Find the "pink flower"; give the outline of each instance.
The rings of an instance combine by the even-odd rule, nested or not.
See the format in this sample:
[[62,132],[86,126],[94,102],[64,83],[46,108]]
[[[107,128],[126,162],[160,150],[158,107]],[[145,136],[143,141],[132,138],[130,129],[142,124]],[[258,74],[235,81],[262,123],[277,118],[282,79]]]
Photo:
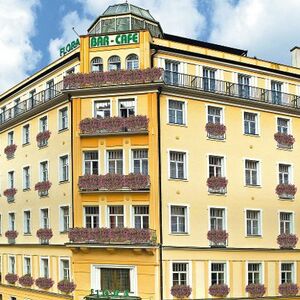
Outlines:
[[226,244],[226,242],[228,238],[228,233],[224,230],[210,230],[209,232],[208,230],[207,236],[208,240],[214,243],[215,244]]
[[31,275],[27,274],[19,278],[19,282],[22,286],[26,287],[30,287],[34,284],[34,280]]
[[253,284],[248,284],[246,287],[246,292],[250,294],[251,297],[256,298],[262,297],[265,294],[266,290],[265,286],[262,284],[257,284],[251,283]]
[[290,296],[295,296],[297,295],[299,290],[297,284],[289,283],[282,283],[284,284],[280,284],[278,288],[278,292],[283,296],[287,297]]
[[292,234],[283,233],[279,235],[278,234],[277,241],[278,245],[279,243],[280,248],[287,249],[291,249],[295,248],[298,241],[298,237],[296,235]]
[[35,184],[35,190],[40,192],[44,192],[49,190],[52,184],[51,182],[47,181],[41,181],[43,182],[39,182]]
[[9,145],[5,147],[4,152],[7,156],[9,158],[13,157],[14,154],[17,148],[17,145],[13,144],[11,145]]
[[297,190],[298,189],[294,186],[296,185],[288,184],[278,184],[276,188],[276,194],[284,198],[287,197],[289,197],[288,198],[292,196],[292,197],[296,194]]
[[210,123],[207,123],[205,128],[206,128],[207,133],[212,136],[219,137],[223,137],[226,132],[226,126],[222,124],[209,122]]
[[207,179],[207,185],[210,189],[214,190],[218,190],[225,189],[227,186],[228,180],[224,177],[214,177],[214,176]]
[[225,284],[214,284],[209,287],[209,293],[211,296],[218,297],[225,297],[229,294],[230,290],[228,286]]
[[46,143],[49,139],[51,135],[51,132],[48,130],[41,132],[37,134],[36,139],[36,140],[38,143],[39,144]]
[[8,283],[13,284],[15,284],[18,280],[18,275],[10,273],[9,273],[5,275],[5,279]]
[[288,147],[292,147],[295,141],[295,139],[292,135],[278,132],[274,134],[274,138],[277,142],[280,145]]
[[73,292],[76,288],[76,284],[71,281],[67,280],[60,280],[62,281],[58,282],[57,286],[60,291],[68,294]]
[[18,235],[18,232],[15,230],[9,230],[5,232],[5,237],[9,239],[16,239]]
[[191,295],[192,289],[189,285],[174,285],[176,286],[172,286],[171,291],[171,295],[177,298],[182,299],[187,298]]
[[37,230],[36,234],[38,238],[42,240],[46,240],[49,241],[53,236],[53,234],[52,229],[46,228],[42,228],[38,230]]
[[54,281],[50,278],[40,277],[41,278],[37,278],[35,282],[36,286],[37,286],[41,289],[49,289],[54,285]]
[[14,197],[17,192],[18,191],[14,188],[11,188],[4,190],[3,194],[5,195],[3,196],[10,197]]

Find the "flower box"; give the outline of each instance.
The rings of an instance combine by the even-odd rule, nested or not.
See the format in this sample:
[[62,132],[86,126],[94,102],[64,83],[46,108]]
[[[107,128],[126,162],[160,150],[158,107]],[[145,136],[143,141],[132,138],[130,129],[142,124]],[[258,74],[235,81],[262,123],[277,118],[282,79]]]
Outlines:
[[54,281],[50,278],[40,277],[41,278],[37,278],[35,281],[36,286],[40,288],[41,289],[49,289],[54,285]]
[[34,280],[30,274],[26,274],[26,275],[20,277],[19,280],[20,285],[22,285],[24,287],[30,287],[34,284]]
[[210,123],[207,123],[205,128],[207,132],[208,137],[214,139],[222,140],[225,139],[226,127],[226,126],[222,124],[209,122]]
[[42,228],[38,230],[37,230],[36,234],[39,239],[40,239],[42,245],[43,244],[48,244],[50,239],[54,236],[53,235],[52,229],[46,228]]
[[13,144],[6,146],[4,150],[4,152],[6,155],[7,159],[10,159],[14,157],[15,152],[17,148],[17,145]]
[[229,294],[230,290],[230,288],[225,284],[214,284],[209,287],[209,293],[211,296],[218,297],[225,297]]
[[282,283],[284,284],[280,284],[278,288],[278,292],[283,296],[285,297],[296,296],[298,294],[299,290],[297,284],[289,283]]
[[277,142],[277,146],[280,148],[292,149],[295,141],[295,139],[292,135],[278,132],[274,134],[274,138]]
[[189,285],[174,285],[176,286],[172,286],[171,291],[171,295],[177,298],[182,299],[187,298],[191,295],[192,289]]
[[278,243],[281,249],[293,249],[295,248],[298,241],[298,237],[294,234],[289,234],[283,233],[279,235],[278,235],[277,239],[277,243]]
[[88,175],[80,176],[79,179],[78,184],[80,191],[98,191],[105,190],[114,191],[126,189],[133,190],[144,190],[149,189],[149,175],[137,174],[122,175],[120,174],[108,174],[104,175]]
[[38,147],[42,147],[47,146],[49,138],[50,138],[51,134],[52,133],[48,130],[41,132],[37,134],[36,139],[38,146]]
[[264,293],[265,295],[266,290],[265,286],[262,284],[257,284],[251,283],[246,286],[246,291],[251,297],[256,298],[263,297]]
[[211,193],[225,194],[227,190],[226,191],[228,180],[224,177],[213,177],[215,176],[208,178],[207,181],[208,191]]
[[14,197],[17,192],[18,191],[14,188],[9,188],[5,190],[4,190],[3,194],[6,198],[7,196],[7,201],[10,202],[14,201]]
[[228,233],[224,230],[209,230],[207,234],[207,239],[211,242],[211,246],[219,247],[223,247],[227,245]]
[[278,198],[285,199],[293,199],[297,191],[297,187],[296,189],[295,185],[289,184],[278,184],[276,188],[276,194],[280,197]]
[[10,273],[9,273],[5,275],[5,280],[10,284],[15,284],[18,280],[18,275]]
[[71,74],[65,77],[64,78],[63,85],[66,90],[72,89],[89,88],[94,87],[94,88],[103,86],[108,85],[133,84],[146,83],[157,82],[161,81],[163,73],[163,69],[157,68],[147,68],[149,69],[126,70],[122,70],[103,72],[93,72],[88,74],[82,73]]
[[58,282],[57,286],[58,290],[64,293],[68,294],[73,292],[76,288],[76,284],[73,282],[69,280],[60,280],[62,281]]
[[70,242],[79,243],[111,243],[134,244],[156,244],[156,238],[155,231],[148,229],[124,228],[71,228],[68,234]]
[[38,192],[41,197],[43,196],[47,196],[48,194],[48,192],[52,184],[51,182],[47,181],[41,181],[43,182],[39,182],[35,184],[35,190],[38,191]]
[[7,237],[9,239],[16,239],[18,235],[18,232],[15,230],[9,230],[5,232],[5,237]]

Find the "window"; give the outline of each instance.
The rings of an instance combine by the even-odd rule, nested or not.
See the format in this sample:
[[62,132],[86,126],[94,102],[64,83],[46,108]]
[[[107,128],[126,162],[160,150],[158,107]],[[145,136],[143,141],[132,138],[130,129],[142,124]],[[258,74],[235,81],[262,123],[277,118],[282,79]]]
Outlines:
[[285,164],[279,164],[279,184],[290,184],[291,182],[291,165]]
[[171,100],[168,101],[169,107],[169,123],[172,124],[184,125],[186,123],[185,116],[185,102],[181,101]]
[[277,118],[277,132],[285,134],[289,134],[290,132],[290,121],[289,119],[281,118]]
[[30,167],[28,166],[24,167],[23,168],[23,190],[27,190],[30,189]]
[[36,91],[35,89],[29,92],[29,99],[27,103],[28,105],[28,109],[30,109],[36,105]]
[[139,59],[137,55],[135,54],[131,54],[127,56],[126,61],[126,66],[127,70],[131,70],[138,69],[139,67]]
[[182,152],[170,151],[169,157],[170,159],[170,178],[175,179],[185,179],[187,178],[186,166],[186,153]]
[[258,161],[250,160],[245,160],[245,179],[246,185],[251,186],[256,186],[260,185],[259,174],[259,163]]
[[23,125],[23,129],[22,133],[23,139],[22,141],[23,145],[29,144],[30,140],[30,125],[28,124],[24,126]]
[[8,224],[8,228],[10,231],[14,231],[15,229],[15,213],[9,213]]
[[47,208],[43,209],[40,210],[41,214],[41,228],[45,229],[49,228],[49,213]]
[[75,67],[73,67],[71,68],[66,71],[66,75],[70,75],[75,73]]
[[40,267],[40,271],[41,277],[45,278],[49,278],[49,259],[47,258],[41,258],[40,264],[41,263]]
[[69,108],[65,107],[59,110],[59,131],[64,130],[68,128],[68,109]]
[[280,234],[289,234],[293,233],[293,213],[285,212],[280,212]]
[[96,57],[91,60],[91,72],[102,72],[103,70],[103,62],[102,58],[98,57]]
[[164,71],[165,77],[165,81],[167,84],[178,85],[179,83],[179,75],[180,77],[179,70],[180,62],[168,60],[166,60],[165,63],[165,73]]
[[205,68],[207,67],[203,68],[203,89],[206,91],[215,91],[216,85],[216,71],[215,69]]
[[14,188],[14,182],[15,184],[14,177],[14,171],[10,171],[9,173],[8,171],[8,188],[10,189]]
[[59,158],[60,170],[60,182],[68,181],[69,179],[69,160],[68,155],[64,155],[66,156],[62,156]]
[[262,264],[260,263],[248,263],[248,284],[261,284],[262,282]]
[[209,155],[209,178],[212,177],[220,177],[224,176],[224,157],[216,156]]
[[27,275],[31,275],[31,258],[29,257],[24,257],[23,264],[23,274],[25,275],[29,274]]
[[12,131],[8,133],[8,145],[13,145],[14,143],[14,132]]
[[70,263],[69,259],[60,259],[60,279],[63,280],[70,280]]
[[140,149],[138,150],[132,150],[133,164],[133,173],[135,174],[139,174],[148,175],[148,150],[146,149]]
[[223,208],[210,208],[210,230],[225,230],[225,209]]
[[211,285],[216,284],[225,284],[226,282],[226,264],[224,263],[211,263]]
[[247,221],[246,219],[247,229],[247,236],[256,236],[261,235],[261,212],[256,210],[248,210],[246,211],[246,215]]
[[131,278],[131,274],[132,270],[128,268],[100,268],[100,284],[101,290],[108,290],[112,291],[117,290],[121,292],[122,293],[126,291],[131,292],[133,292],[133,283]]
[[45,98],[47,100],[52,99],[55,95],[54,85],[54,81],[53,79],[51,80],[46,83]]
[[24,211],[24,234],[30,234],[31,232],[31,212],[29,211]]
[[124,207],[120,205],[121,206],[108,206],[109,222],[109,227],[112,228],[123,228],[124,226]]
[[86,206],[85,208],[84,206],[85,222],[85,227],[88,228],[98,228],[99,226],[99,207],[97,206]]
[[139,229],[148,229],[149,227],[149,206],[145,205],[143,206],[133,206],[133,212],[134,224],[134,228]]
[[280,273],[281,279],[281,283],[295,283],[295,272],[294,263],[281,263],[281,268]]
[[271,81],[271,87],[272,103],[277,104],[281,104],[282,102],[282,88],[283,84],[280,82],[275,81]]
[[63,206],[61,207],[60,208],[60,231],[63,232],[67,232],[69,230],[70,220],[70,215],[69,206]]
[[108,165],[108,170],[110,174],[123,174],[123,151],[121,150],[110,150],[112,151],[107,151]]
[[98,175],[99,173],[99,166],[98,155],[98,151],[91,151],[87,152],[84,152],[84,175]]
[[[13,296],[12,297],[11,295],[10,300],[17,300],[17,298]],[[2,300],[1,297],[0,299]]]
[[119,116],[123,118],[127,118],[135,115],[135,99],[132,99],[128,98],[130,99],[125,99],[119,100]]
[[47,181],[48,181],[48,162],[46,161],[42,162],[40,164],[40,179],[42,182]]
[[13,256],[9,256],[9,264],[8,269],[10,274],[16,274],[16,258]]
[[39,123],[40,132],[44,132],[48,130],[48,120],[47,116],[43,116],[45,117],[40,118]]
[[172,266],[172,284],[173,286],[178,285],[188,285],[188,267],[189,267],[188,263],[174,263],[173,261]]
[[242,74],[238,74],[238,93],[240,97],[245,98],[249,98],[250,96],[250,76]]
[[212,106],[208,106],[207,111],[208,116],[207,114],[208,123],[221,124],[223,123],[223,108]]
[[120,57],[115,55],[113,56],[111,56],[108,61],[108,69],[109,71],[120,70],[121,68],[121,64]]
[[256,113],[244,112],[244,134],[254,135],[258,135],[258,116]]
[[188,228],[187,207],[185,206],[173,206],[173,204],[170,208],[171,218],[171,233],[176,234],[176,233],[183,234],[188,232]]
[[99,118],[106,118],[111,116],[111,111],[110,102],[109,100],[106,100],[102,101],[95,101],[94,104],[94,117]]

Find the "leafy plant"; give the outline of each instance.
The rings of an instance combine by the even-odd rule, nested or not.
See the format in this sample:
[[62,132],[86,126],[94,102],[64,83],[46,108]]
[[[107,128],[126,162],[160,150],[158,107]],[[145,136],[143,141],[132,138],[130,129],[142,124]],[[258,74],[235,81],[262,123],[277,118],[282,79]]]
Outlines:
[[210,122],[206,124],[206,130],[209,135],[217,137],[221,137],[225,135],[226,131],[226,126],[222,124]]
[[13,144],[6,146],[4,150],[5,155],[6,153],[7,158],[9,158],[13,157],[14,154],[17,148],[17,145]]
[[276,188],[276,192],[279,196],[284,197],[292,197],[296,194],[297,190],[298,189],[294,186],[296,185],[288,184],[278,184]]
[[53,234],[52,229],[48,228],[42,228],[37,230],[36,234],[39,239],[49,241],[53,236]]
[[15,230],[9,230],[5,232],[5,237],[9,239],[16,239],[18,235],[18,232]]
[[288,147],[292,147],[295,141],[295,137],[294,139],[293,135],[278,132],[274,134],[274,138],[277,142],[280,145]]

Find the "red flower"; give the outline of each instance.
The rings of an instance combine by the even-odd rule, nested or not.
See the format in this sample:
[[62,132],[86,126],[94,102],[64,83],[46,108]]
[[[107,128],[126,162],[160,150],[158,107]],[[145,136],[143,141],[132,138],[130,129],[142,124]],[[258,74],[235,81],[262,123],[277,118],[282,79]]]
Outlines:
[[5,279],[8,283],[13,284],[15,284],[18,280],[18,275],[10,273],[9,273],[5,275]]
[[27,274],[19,278],[19,282],[22,286],[26,287],[30,287],[34,284],[34,280],[31,275]]
[[41,132],[37,134],[36,139],[36,140],[39,144],[45,142],[47,142],[51,135],[51,132],[48,130]]
[[35,190],[40,192],[44,192],[49,190],[52,184],[51,182],[47,181],[41,181],[43,182],[39,182],[35,184]]
[[276,140],[279,145],[288,147],[292,147],[295,141],[295,139],[292,135],[278,132],[274,134],[274,139]]
[[178,298],[182,299],[187,298],[191,295],[192,289],[189,285],[174,285],[176,286],[172,286],[171,291],[171,295],[177,298]]
[[214,176],[207,179],[207,185],[209,189],[216,190],[221,190],[226,188],[227,186],[228,180],[224,177],[214,177]]
[[14,197],[17,192],[18,191],[14,188],[11,188],[4,190],[3,194],[5,195],[3,196],[10,197]]
[[9,230],[5,232],[5,237],[9,239],[16,239],[18,235],[18,232],[15,230]]
[[147,117],[145,116],[131,116],[125,119],[125,121],[126,129],[130,131],[136,132],[149,129],[148,128],[148,123],[149,121]]
[[276,188],[276,194],[283,198],[288,198],[292,197],[296,194],[297,190],[298,189],[294,186],[296,185],[288,184],[278,184]]
[[292,234],[289,234],[283,233],[279,235],[278,234],[277,241],[278,245],[279,243],[280,248],[285,249],[291,249],[295,248],[298,241],[298,237],[296,235]]
[[37,286],[41,289],[49,289],[53,286],[54,282],[51,278],[39,277],[41,278],[37,278],[35,282],[36,286]]
[[210,230],[209,232],[208,230],[207,236],[208,240],[212,242],[217,245],[220,244],[226,244],[226,242],[228,238],[228,233],[224,230]]
[[36,234],[38,238],[42,240],[46,240],[49,241],[53,236],[53,234],[52,229],[46,228],[42,228],[38,230],[37,230]]
[[210,123],[207,123],[205,128],[206,128],[207,133],[212,136],[219,137],[223,137],[226,132],[226,126],[222,124],[209,122]]
[[68,294],[73,292],[76,288],[76,284],[71,281],[67,280],[60,280],[62,281],[58,282],[57,287],[59,291],[60,289],[60,291]]
[[278,292],[283,296],[287,297],[290,296],[295,296],[297,295],[299,290],[297,284],[289,283],[282,283],[284,284],[280,284],[278,288]]
[[5,147],[4,152],[7,156],[9,158],[13,156],[17,148],[17,145],[13,144],[11,145],[9,145]]
[[229,294],[230,290],[228,286],[225,284],[214,284],[209,287],[209,293],[211,296],[218,297],[225,297]]
[[126,176],[125,177],[125,186],[132,190],[136,190],[145,189],[149,186],[149,177],[148,175],[138,174],[134,174],[132,173]]
[[251,297],[256,298],[262,297],[265,294],[266,290],[265,286],[262,284],[255,284],[251,283],[253,284],[248,284],[246,287],[246,292],[250,294]]

